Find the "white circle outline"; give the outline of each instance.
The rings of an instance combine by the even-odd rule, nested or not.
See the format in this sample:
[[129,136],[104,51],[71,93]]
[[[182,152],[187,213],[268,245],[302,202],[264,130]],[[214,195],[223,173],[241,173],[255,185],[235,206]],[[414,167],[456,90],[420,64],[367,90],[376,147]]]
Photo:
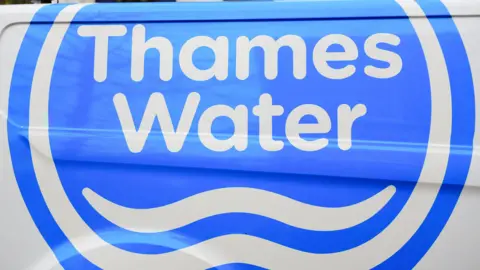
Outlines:
[[[295,250],[258,238],[242,235],[229,235],[217,237],[177,251],[161,254],[138,254],[123,250],[109,244],[99,237],[80,217],[66,195],[56,169],[51,152],[48,130],[48,114],[50,85],[54,65],[58,51],[71,22],[76,14],[84,5],[76,5],[68,6],[60,12],[46,38],[39,56],[32,84],[30,106],[29,140],[32,147],[32,162],[41,192],[50,211],[55,220],[72,244],[85,258],[103,269],[131,269],[132,265],[146,269],[157,269],[159,265],[173,269],[203,269],[232,262],[242,262],[273,269],[290,269],[294,267],[304,269],[316,269],[321,265],[326,268],[345,269],[353,267],[357,269],[370,269],[386,260],[410,240],[427,216],[437,196],[445,175],[450,149],[446,147],[439,151],[433,145],[449,145],[452,125],[452,115],[450,85],[446,63],[438,40],[432,26],[419,6],[413,0],[397,1],[408,16],[422,14],[422,18],[409,18],[418,37],[425,56],[431,85],[432,105],[430,135],[424,165],[418,181],[409,199],[402,210],[387,228],[371,240],[357,247],[341,252],[329,254],[311,254]],[[41,127],[46,136],[38,136],[39,129],[34,127]],[[42,154],[34,149],[34,145],[43,149]],[[421,184],[429,182],[428,188]],[[221,254],[226,250],[229,254]]]

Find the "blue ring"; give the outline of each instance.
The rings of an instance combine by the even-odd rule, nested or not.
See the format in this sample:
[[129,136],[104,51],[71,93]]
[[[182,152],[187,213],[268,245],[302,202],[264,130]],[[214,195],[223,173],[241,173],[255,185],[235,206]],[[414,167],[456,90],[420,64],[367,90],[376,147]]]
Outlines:
[[[466,180],[471,162],[475,116],[475,110],[473,84],[467,56],[464,47],[453,20],[443,18],[429,20],[436,33],[441,30],[451,31],[454,35],[445,40],[444,35],[438,38],[445,56],[451,85],[452,105],[452,126],[451,145],[459,145],[466,146],[462,153],[455,152],[452,146],[445,178],[446,182],[455,183],[454,185],[443,185],[427,218],[414,236],[395,254],[389,259],[377,267],[388,269],[412,269],[430,248],[444,227],[455,207]],[[22,139],[18,137],[20,127],[9,121],[8,126],[8,136],[11,150],[11,155],[17,180],[26,205],[36,205],[35,211],[29,211],[36,225],[50,247],[61,247],[53,251],[64,268],[69,269],[98,269],[81,256],[69,242],[67,238],[55,222],[44,202],[37,183],[29,180],[36,178],[31,161],[31,150],[28,143],[22,144],[21,150],[14,142]],[[13,115],[19,108],[29,108],[30,99],[29,94],[31,85],[25,85],[25,81],[31,82],[35,68],[36,61],[29,67],[15,67],[11,88],[28,94],[23,96],[18,94],[10,96],[9,115]],[[56,16],[65,6],[61,5],[52,5],[44,7],[36,13],[32,21],[32,25],[47,18],[53,21]],[[22,59],[37,59],[41,48],[42,44],[29,45],[22,44],[17,61],[22,62]],[[441,2],[427,5],[420,1],[420,5],[428,15],[430,11],[442,9],[446,10]],[[33,27],[29,27],[26,35],[32,35],[45,38],[50,28],[39,31]],[[16,76],[20,71],[23,77]],[[447,42],[450,46],[442,46]],[[29,162],[25,162],[27,155]]]

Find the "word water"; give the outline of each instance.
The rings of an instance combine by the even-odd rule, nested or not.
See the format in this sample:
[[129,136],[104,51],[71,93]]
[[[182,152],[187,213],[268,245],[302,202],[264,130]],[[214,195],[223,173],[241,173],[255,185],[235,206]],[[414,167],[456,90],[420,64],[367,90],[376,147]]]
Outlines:
[[[187,135],[188,135],[200,101],[200,94],[195,92],[189,94],[185,104],[176,131],[174,127],[164,96],[158,92],[151,95],[139,127],[137,130],[125,95],[120,93],[114,96],[114,103],[130,151],[136,153],[141,152],[150,133],[154,120],[158,117],[167,148],[172,152],[177,152],[181,150]],[[248,145],[248,108],[244,105],[239,105],[235,108],[225,105],[214,105],[205,110],[201,115],[198,124],[198,136],[203,145],[214,152],[223,152],[234,148],[239,151],[245,151]],[[304,139],[300,135],[327,133],[332,129],[331,117],[322,107],[312,104],[303,104],[292,110],[288,115],[285,125],[285,131],[288,141],[297,148],[304,151],[319,151],[328,145],[328,138]],[[267,151],[278,151],[284,148],[284,142],[280,140],[274,140],[272,134],[272,118],[284,114],[284,108],[280,105],[273,105],[271,94],[262,94],[259,99],[259,104],[253,107],[252,113],[259,118],[259,141],[262,148]],[[365,104],[358,104],[351,108],[348,104],[343,104],[338,107],[338,147],[343,150],[349,150],[353,144],[351,139],[353,123],[359,118],[365,115],[367,110]],[[229,139],[217,139],[211,132],[213,122],[219,117],[228,117],[234,124],[234,133]],[[301,119],[308,115],[315,117],[317,123],[300,123]]]

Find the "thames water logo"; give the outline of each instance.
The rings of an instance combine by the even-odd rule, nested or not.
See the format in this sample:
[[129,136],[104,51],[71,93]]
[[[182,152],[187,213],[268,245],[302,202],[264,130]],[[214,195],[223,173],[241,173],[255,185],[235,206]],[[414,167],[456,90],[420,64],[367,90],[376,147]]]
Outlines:
[[443,16],[433,19],[426,17],[427,12],[444,8],[440,2],[424,4],[411,1],[384,3],[394,16],[375,20],[330,20],[325,5],[342,12],[341,3],[328,2],[302,3],[318,10],[321,20],[290,20],[270,22],[259,20],[202,21],[150,20],[134,23],[115,9],[108,18],[105,6],[92,5],[48,6],[40,10],[32,22],[52,16],[53,25],[31,23],[25,36],[15,67],[9,103],[9,140],[16,177],[26,204],[37,226],[64,268],[139,269],[205,269],[222,266],[236,269],[249,265],[272,269],[370,269],[375,267],[411,269],[430,248],[451,214],[467,176],[470,163],[474,123],[473,85],[465,51],[452,19]]

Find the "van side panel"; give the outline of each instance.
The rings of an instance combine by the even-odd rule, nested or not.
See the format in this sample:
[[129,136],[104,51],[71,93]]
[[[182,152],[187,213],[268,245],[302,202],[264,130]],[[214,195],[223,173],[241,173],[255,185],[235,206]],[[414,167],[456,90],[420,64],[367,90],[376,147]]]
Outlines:
[[61,5],[2,7],[0,46],[1,139],[2,145],[0,211],[7,221],[2,226],[0,253],[0,265],[7,269],[157,269],[226,269],[316,269],[320,266],[335,269],[409,269],[416,267],[428,269],[474,269],[478,263],[473,253],[479,240],[474,228],[480,221],[474,208],[477,203],[479,180],[476,127],[480,55],[477,48],[479,4],[435,1],[385,1],[368,3],[319,1],[303,2]]

